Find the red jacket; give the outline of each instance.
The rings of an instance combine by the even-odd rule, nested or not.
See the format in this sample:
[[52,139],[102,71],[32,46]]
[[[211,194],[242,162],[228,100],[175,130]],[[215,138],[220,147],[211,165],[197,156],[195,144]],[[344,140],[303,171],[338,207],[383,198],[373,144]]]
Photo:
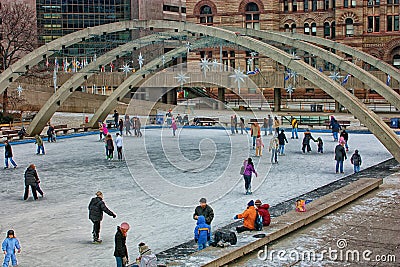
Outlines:
[[263,217],[263,226],[267,226],[270,225],[271,220],[269,211],[268,210],[270,206],[268,205],[270,204],[262,204],[258,209],[259,214]]

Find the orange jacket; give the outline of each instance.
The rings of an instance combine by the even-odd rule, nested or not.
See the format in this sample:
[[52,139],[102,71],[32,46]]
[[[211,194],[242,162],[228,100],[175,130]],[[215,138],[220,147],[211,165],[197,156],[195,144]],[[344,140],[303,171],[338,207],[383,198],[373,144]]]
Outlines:
[[237,215],[239,219],[244,219],[243,224],[244,227],[254,230],[255,228],[254,223],[255,225],[256,215],[256,211],[254,206],[250,206],[241,214],[239,214]]

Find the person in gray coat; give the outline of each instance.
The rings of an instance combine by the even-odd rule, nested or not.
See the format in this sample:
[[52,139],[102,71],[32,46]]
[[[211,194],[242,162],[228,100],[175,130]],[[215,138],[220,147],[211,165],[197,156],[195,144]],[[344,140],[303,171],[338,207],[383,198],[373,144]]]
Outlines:
[[101,191],[96,192],[96,197],[92,198],[90,202],[88,207],[89,211],[89,219],[92,221],[93,225],[93,232],[92,230],[93,238],[93,243],[100,243],[103,241],[99,239],[99,235],[101,222],[103,218],[103,212],[114,218],[116,218],[116,214],[112,212],[112,211],[108,209],[103,200],[103,195]]
[[37,192],[38,191],[43,197],[43,193],[39,186],[40,181],[36,170],[36,166],[34,164],[30,164],[28,168],[26,170],[24,175],[25,177],[25,185],[24,200],[28,200],[29,191],[29,187],[31,188],[34,199],[36,200],[38,199]]
[[347,160],[346,150],[345,152],[344,144],[339,144],[335,147],[335,151],[336,169],[336,173],[338,173],[340,167],[340,173],[344,173],[343,168],[343,163],[346,158]]

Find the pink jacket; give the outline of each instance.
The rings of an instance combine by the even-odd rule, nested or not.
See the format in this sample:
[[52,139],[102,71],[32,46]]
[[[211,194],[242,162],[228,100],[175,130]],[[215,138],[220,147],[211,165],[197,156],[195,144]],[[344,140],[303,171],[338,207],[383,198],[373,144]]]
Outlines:
[[264,147],[264,145],[261,138],[256,138],[256,147]]

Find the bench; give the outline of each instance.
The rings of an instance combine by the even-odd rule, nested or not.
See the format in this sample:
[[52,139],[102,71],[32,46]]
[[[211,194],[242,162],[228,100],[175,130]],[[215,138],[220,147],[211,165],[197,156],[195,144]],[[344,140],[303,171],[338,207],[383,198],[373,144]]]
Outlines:
[[115,128],[115,121],[112,119],[113,120],[109,119],[107,121],[106,119],[106,124],[108,129]]
[[193,120],[193,124],[196,126],[209,126],[213,125],[213,126],[218,123],[219,123],[219,118],[203,117],[195,117]]
[[70,129],[71,131],[71,128],[67,128],[69,127],[65,124],[60,124],[62,125],[55,125],[54,127],[54,131],[57,135],[58,132],[63,132],[63,134],[67,134]]
[[8,140],[12,140],[14,137],[18,137],[19,136],[18,134],[18,130],[8,129],[10,130],[2,130],[2,135],[3,139],[4,137]]
[[[348,120],[337,120],[337,121],[341,127],[344,127],[342,128],[346,129],[346,127],[350,126],[350,121]],[[324,124],[327,128],[328,130],[330,127],[330,120],[325,120]]]
[[256,122],[257,122],[257,123],[262,125],[264,123],[264,119],[262,119],[252,118],[248,123],[248,124],[252,124]]
[[74,127],[70,128],[75,132],[73,133],[77,133],[81,131],[86,132],[90,129],[93,128],[85,125],[81,125],[80,127]]

